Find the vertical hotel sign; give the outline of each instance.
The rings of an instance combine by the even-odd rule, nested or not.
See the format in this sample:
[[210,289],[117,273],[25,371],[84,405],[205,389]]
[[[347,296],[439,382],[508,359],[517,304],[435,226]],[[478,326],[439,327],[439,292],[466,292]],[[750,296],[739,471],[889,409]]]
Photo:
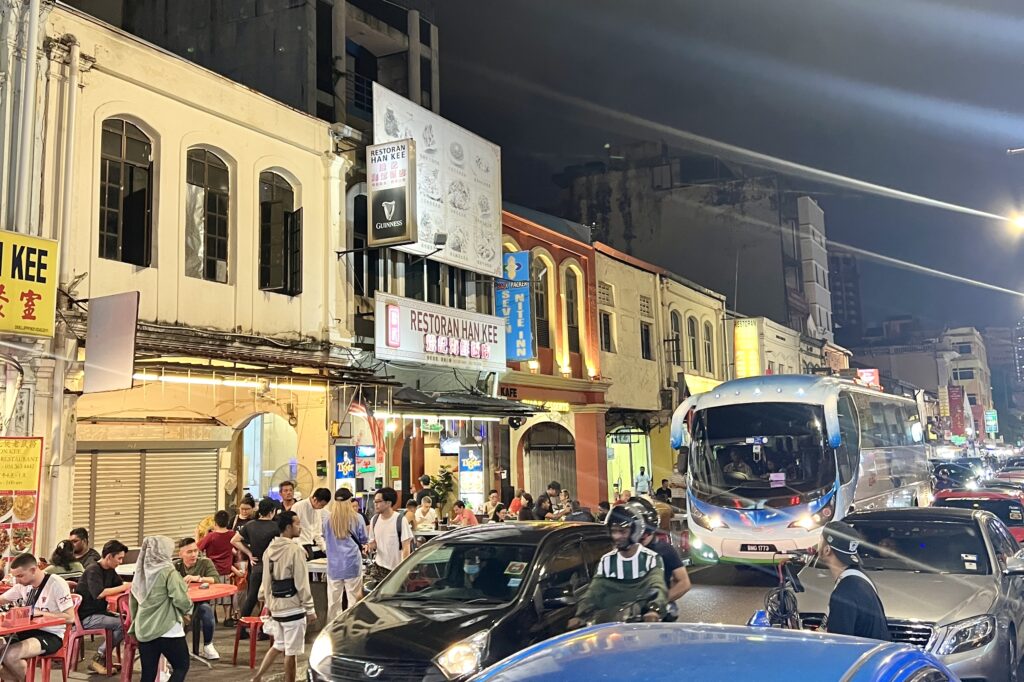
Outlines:
[[533,336],[532,304],[530,282],[529,252],[504,253],[502,271],[505,279],[498,279],[495,283],[498,311],[505,321],[507,360],[516,362],[536,358]]
[[738,319],[734,323],[734,330],[735,372],[736,378],[742,378],[761,375],[759,337],[759,332],[756,319]]
[[367,146],[368,212],[368,241],[370,247],[393,246],[416,243],[418,239],[416,214],[415,173],[415,143],[411,138]]
[[0,567],[5,566],[9,558],[25,552],[33,552],[34,546],[43,445],[43,438],[0,438]]
[[948,392],[950,403],[950,408],[951,428],[953,435],[961,436],[965,435],[966,426],[965,419],[964,396],[964,388],[960,386],[948,386]]
[[56,241],[26,235],[8,231],[0,231],[0,333],[6,333],[45,337],[53,337],[56,306],[58,269],[58,250]]

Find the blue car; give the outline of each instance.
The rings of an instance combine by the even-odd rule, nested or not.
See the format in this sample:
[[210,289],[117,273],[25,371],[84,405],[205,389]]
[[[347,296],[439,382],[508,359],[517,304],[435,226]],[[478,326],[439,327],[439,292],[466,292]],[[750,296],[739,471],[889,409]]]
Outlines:
[[546,640],[509,657],[471,678],[471,682],[519,682],[523,680],[556,680],[560,682],[585,682],[664,679],[675,679],[678,674],[695,680],[755,680],[763,682],[951,682],[959,679],[931,655],[910,646],[829,634],[738,626],[698,624],[609,624],[597,625]]

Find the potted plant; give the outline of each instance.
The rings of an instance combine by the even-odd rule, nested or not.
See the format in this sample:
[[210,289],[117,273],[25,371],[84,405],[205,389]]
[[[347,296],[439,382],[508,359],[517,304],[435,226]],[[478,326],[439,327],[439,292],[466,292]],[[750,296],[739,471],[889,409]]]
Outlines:
[[447,516],[451,506],[454,502],[454,495],[457,485],[457,483],[455,475],[449,466],[441,466],[437,475],[430,477],[430,486],[435,494],[438,501],[438,517],[442,518]]

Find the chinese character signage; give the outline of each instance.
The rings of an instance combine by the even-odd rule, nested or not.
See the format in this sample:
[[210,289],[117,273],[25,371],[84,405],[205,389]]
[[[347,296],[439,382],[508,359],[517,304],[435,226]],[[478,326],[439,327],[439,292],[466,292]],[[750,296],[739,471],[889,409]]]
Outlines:
[[378,359],[417,362],[480,371],[503,372],[507,370],[504,325],[500,318],[427,303],[401,297],[378,294],[375,300],[375,354]]
[[471,509],[476,509],[484,504],[484,478],[482,454],[482,446],[475,444],[461,444],[459,450],[459,495]]
[[498,314],[505,319],[506,349],[508,361],[524,361],[536,357],[533,338],[532,302],[530,280],[529,251],[503,254],[503,270],[504,279],[496,279],[495,284]]
[[734,322],[735,378],[742,378],[761,375],[759,332],[756,319],[739,319]]
[[404,139],[367,147],[368,229],[369,246],[373,247],[412,244],[417,242],[416,200],[415,189],[415,142],[410,139]]
[[58,250],[56,241],[44,239],[7,231],[0,231],[0,332],[45,337],[53,337],[56,305],[58,272]]
[[435,251],[434,238],[437,233],[447,234],[447,246],[431,258],[460,268],[495,277],[501,277],[501,148],[374,82],[373,87],[373,121],[374,143],[379,144],[411,139],[415,141],[415,159],[409,165],[416,170],[414,218],[417,228],[413,243],[397,248],[408,253],[424,255]]
[[335,446],[335,473],[336,485],[339,487],[347,487],[354,492],[356,487],[355,483],[356,473],[356,448],[351,446]]
[[948,391],[950,406],[951,429],[954,435],[961,436],[965,434],[966,424],[965,425],[964,388],[960,386],[949,386]]
[[940,416],[949,418],[950,414],[949,394],[947,386],[940,386],[938,390]]
[[984,416],[985,433],[995,434],[999,431],[997,410],[985,410]]
[[33,552],[38,508],[38,496],[43,449],[43,440],[39,438],[0,438],[0,571],[10,558],[25,552]]

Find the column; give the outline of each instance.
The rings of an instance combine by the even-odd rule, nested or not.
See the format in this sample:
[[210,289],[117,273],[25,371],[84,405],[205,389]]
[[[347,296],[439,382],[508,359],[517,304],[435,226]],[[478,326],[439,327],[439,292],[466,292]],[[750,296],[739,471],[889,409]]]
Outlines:
[[422,48],[420,34],[420,13],[416,10],[409,10],[408,15],[407,29],[409,46],[408,53],[408,98],[418,104],[422,104],[421,97],[421,54]]

